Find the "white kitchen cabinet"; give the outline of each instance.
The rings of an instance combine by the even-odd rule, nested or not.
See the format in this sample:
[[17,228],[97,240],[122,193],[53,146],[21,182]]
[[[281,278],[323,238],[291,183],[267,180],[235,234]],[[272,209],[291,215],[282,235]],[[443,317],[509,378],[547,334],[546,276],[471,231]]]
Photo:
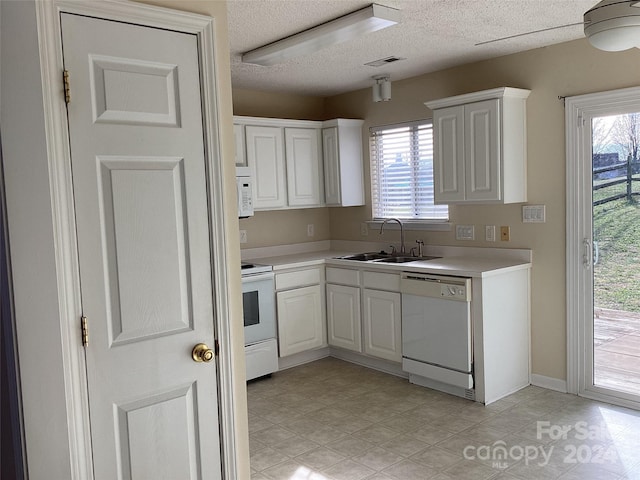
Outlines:
[[278,209],[286,206],[286,186],[284,152],[284,145],[282,129],[277,127],[247,125],[245,129],[247,161],[255,176],[253,184],[253,204],[255,210]]
[[400,274],[394,273],[363,270],[362,275],[362,297],[363,307],[362,316],[364,347],[364,354],[400,363],[402,359],[401,314]]
[[441,204],[466,203],[518,203],[527,201],[526,163],[527,157],[526,132],[526,101],[530,90],[503,87],[429,102],[425,105],[433,110],[434,144],[434,184],[435,202]]
[[325,202],[327,206],[357,206],[364,205],[364,189],[362,143],[362,120],[342,119],[336,119],[323,123],[322,138],[324,168]]
[[327,267],[327,307],[328,341],[330,345],[399,363],[402,361],[401,316],[400,275],[395,273]]
[[364,341],[364,353],[395,362],[402,362],[401,315],[401,293],[369,289],[363,289],[363,319]]
[[325,346],[327,345],[325,314],[325,300],[323,292],[323,285],[324,281],[323,268],[315,267],[304,269],[297,269],[276,273],[275,278],[277,314],[279,357],[283,357]]
[[326,288],[327,300],[327,317],[328,339],[329,345],[338,347],[357,352],[362,352],[361,329],[360,288],[352,286],[332,284],[327,284]]
[[240,165],[244,161],[241,152],[245,146],[246,164],[254,170],[254,210],[272,210],[329,206],[349,206],[364,205],[363,157],[362,152],[362,120],[346,119],[336,119],[323,122],[317,121],[234,116],[234,131],[236,143],[236,163]]
[[320,285],[315,285],[276,293],[278,320],[278,337],[280,357],[286,356],[320,347],[326,344],[324,337],[324,319],[322,315],[322,304],[323,298]]
[[322,168],[320,155],[319,134],[318,128],[284,128],[287,181],[287,204],[292,207],[307,207],[318,206],[323,203],[322,193],[323,189]]
[[233,127],[235,146],[235,162],[236,166],[247,166],[245,142],[245,134],[243,125],[234,124]]

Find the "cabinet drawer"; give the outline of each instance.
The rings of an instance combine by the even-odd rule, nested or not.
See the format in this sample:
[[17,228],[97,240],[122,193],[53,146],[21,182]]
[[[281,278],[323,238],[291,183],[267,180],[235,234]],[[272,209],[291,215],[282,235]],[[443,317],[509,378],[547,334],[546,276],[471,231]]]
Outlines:
[[326,273],[327,283],[334,283],[347,285],[360,286],[359,270],[354,270],[339,268],[327,267]]
[[363,271],[363,287],[368,288],[398,292],[400,291],[400,275],[398,274],[397,274]]
[[322,279],[321,278],[320,268],[315,268],[311,269],[307,269],[298,271],[279,273],[275,274],[275,282],[276,290],[282,290],[301,287],[307,285],[320,284]]

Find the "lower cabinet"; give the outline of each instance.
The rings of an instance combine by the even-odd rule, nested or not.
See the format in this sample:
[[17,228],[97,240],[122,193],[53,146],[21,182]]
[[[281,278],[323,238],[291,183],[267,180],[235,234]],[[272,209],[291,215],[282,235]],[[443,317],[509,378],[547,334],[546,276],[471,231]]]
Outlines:
[[279,356],[283,357],[325,346],[326,342],[325,310],[324,303],[322,269],[317,267],[312,269],[298,270],[276,274],[276,296]]
[[361,329],[360,288],[351,286],[332,284],[327,284],[327,313],[328,341],[329,345],[339,347],[357,352],[362,352]]
[[394,273],[327,267],[327,311],[328,341],[329,345],[387,360],[400,363],[402,359],[400,275]]
[[364,345],[364,353],[373,356],[396,362],[402,362],[401,315],[401,293],[367,289],[363,289],[363,317]]

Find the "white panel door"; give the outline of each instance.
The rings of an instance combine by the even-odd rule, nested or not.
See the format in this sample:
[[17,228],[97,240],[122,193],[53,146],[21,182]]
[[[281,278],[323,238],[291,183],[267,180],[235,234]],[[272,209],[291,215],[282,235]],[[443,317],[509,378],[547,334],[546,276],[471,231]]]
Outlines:
[[434,194],[436,203],[443,203],[463,201],[465,197],[464,172],[464,105],[434,110]]
[[245,127],[247,163],[252,168],[255,176],[254,181],[254,195],[253,202],[255,210],[281,208],[286,206],[286,185],[284,152],[283,133],[281,128],[277,127],[249,126]]
[[322,296],[320,284],[277,293],[278,331],[279,348],[281,357],[320,347],[324,345],[324,323],[322,315]]
[[71,102],[68,109],[83,314],[88,318],[90,334],[86,357],[95,480],[130,479],[221,479],[216,363],[195,363],[190,352],[200,341],[214,347],[214,321],[205,163],[196,36],[62,13],[64,62],[71,78]]
[[401,293],[375,290],[363,289],[363,314],[364,348],[366,354],[396,362],[402,362],[401,314]]
[[499,99],[494,99],[465,105],[465,177],[466,199],[470,201],[483,200],[499,200],[501,196],[501,169],[499,136],[500,132]]
[[319,133],[318,129],[285,128],[285,150],[287,174],[288,206],[318,206],[322,204],[321,195],[321,187],[322,183],[319,144]]
[[329,345],[340,347],[362,353],[361,328],[360,288],[340,285],[327,284],[326,288],[327,294],[327,311],[328,341]]

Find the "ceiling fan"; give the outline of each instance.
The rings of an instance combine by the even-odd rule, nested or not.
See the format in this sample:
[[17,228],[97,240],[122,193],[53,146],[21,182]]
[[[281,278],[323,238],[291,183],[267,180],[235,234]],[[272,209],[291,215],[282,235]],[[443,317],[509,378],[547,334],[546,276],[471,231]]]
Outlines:
[[635,47],[640,48],[640,0],[603,0],[584,13],[583,22],[579,22],[532,31],[482,42],[475,44],[477,46],[557,29],[580,25],[584,25],[584,32],[590,43],[596,48],[607,51],[621,51]]

